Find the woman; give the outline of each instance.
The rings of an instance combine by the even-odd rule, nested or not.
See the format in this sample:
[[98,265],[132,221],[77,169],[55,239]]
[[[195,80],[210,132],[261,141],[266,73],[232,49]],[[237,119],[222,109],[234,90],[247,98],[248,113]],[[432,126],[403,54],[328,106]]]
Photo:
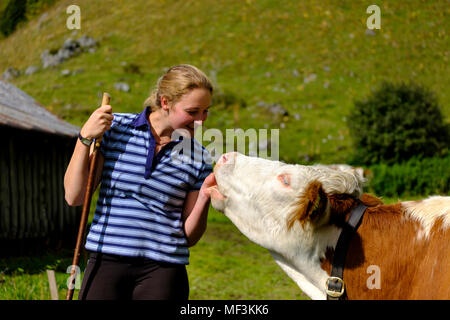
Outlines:
[[[178,129],[193,138],[195,122],[202,122],[206,120],[213,90],[212,84],[203,72],[191,65],[179,65],[171,68],[160,78],[154,91],[145,103],[146,107],[140,114],[112,114],[112,108],[108,105],[98,108],[83,126],[65,175],[64,183],[67,203],[74,206],[82,204],[87,183],[90,142],[103,134],[99,157],[99,167],[94,186],[102,182],[94,218],[84,247],[91,252],[78,299],[188,299],[189,287],[185,265],[189,263],[189,246],[193,246],[205,232],[210,198],[208,187],[214,184],[211,163],[207,150],[194,139],[171,138]],[[192,144],[190,160],[179,161],[180,145]]]

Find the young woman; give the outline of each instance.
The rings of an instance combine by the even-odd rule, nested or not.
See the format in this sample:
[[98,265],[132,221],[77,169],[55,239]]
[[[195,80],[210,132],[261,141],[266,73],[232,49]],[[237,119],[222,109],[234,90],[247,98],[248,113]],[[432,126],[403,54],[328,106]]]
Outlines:
[[[185,265],[189,263],[189,246],[193,246],[205,232],[210,196],[208,189],[214,183],[211,162],[206,149],[193,138],[195,123],[206,120],[213,90],[212,84],[203,72],[191,65],[179,65],[171,68],[160,78],[154,91],[145,103],[146,108],[139,114],[113,113],[110,105],[103,106],[94,111],[82,128],[64,179],[66,200],[70,206],[82,205],[88,177],[88,165],[90,153],[90,141],[103,135],[99,158],[99,164],[95,185],[101,184],[95,215],[84,247],[91,252],[78,299],[188,299],[189,287]],[[190,154],[182,154],[183,161],[179,161],[181,144],[190,143]],[[173,133],[179,130],[184,131],[185,138],[173,138]]]

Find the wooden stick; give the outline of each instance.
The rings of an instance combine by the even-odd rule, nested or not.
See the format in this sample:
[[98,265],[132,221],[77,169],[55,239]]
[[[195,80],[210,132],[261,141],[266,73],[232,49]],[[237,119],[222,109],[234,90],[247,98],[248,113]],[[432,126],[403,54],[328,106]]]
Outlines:
[[57,288],[55,274],[54,270],[47,270],[47,274],[48,278],[50,291],[52,300],[59,300],[58,290]]
[[[76,244],[72,265],[72,267],[70,275],[71,285],[69,285],[67,293],[66,300],[72,300],[75,286],[76,275],[77,267],[79,262],[81,247],[83,241],[88,217],[90,208],[91,201],[94,190],[94,186],[97,166],[98,158],[98,150],[103,137],[100,137],[95,140],[95,144],[94,149],[91,160],[89,164],[89,172],[86,191],[84,199],[83,207]],[[102,105],[110,105],[110,95],[107,93],[103,93]]]

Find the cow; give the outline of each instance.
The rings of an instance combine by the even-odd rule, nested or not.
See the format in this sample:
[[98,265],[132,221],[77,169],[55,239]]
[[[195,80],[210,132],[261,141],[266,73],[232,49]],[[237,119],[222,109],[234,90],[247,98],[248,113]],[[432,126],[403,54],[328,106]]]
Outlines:
[[214,167],[214,174],[217,184],[210,188],[212,206],[217,210],[224,213],[241,232],[252,241],[269,250],[276,262],[298,285],[302,291],[312,299],[327,299],[326,283],[329,278],[337,241],[351,211],[361,202],[367,206],[359,227],[351,239],[346,256],[343,277],[346,299],[450,299],[450,196],[433,196],[424,200],[385,204],[378,198],[363,192],[364,178],[353,170],[334,169],[324,165],[303,166],[247,156],[235,152],[223,154]]

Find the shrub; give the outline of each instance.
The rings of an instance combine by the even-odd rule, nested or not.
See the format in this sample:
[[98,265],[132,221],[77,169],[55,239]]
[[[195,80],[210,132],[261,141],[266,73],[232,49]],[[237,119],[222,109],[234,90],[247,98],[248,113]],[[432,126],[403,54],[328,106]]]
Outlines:
[[370,167],[371,177],[369,176],[368,186],[369,190],[377,195],[390,197],[411,196],[415,196],[419,195],[424,196],[436,194],[448,194],[450,191],[450,157],[442,158],[412,159],[402,164],[395,164],[391,166],[384,164],[374,165]]
[[447,154],[450,141],[450,133],[449,126],[444,123],[442,114],[436,99],[432,93],[423,87],[413,84],[394,84],[385,82],[366,99],[361,101],[356,101],[347,121],[354,144],[355,153],[353,162],[368,165],[383,162],[389,164],[406,161],[414,157],[423,158],[436,156],[441,157]]
[[26,0],[10,0],[7,5],[0,18],[0,31],[6,36],[10,35],[16,28],[17,24],[25,19],[25,17],[27,2]]

